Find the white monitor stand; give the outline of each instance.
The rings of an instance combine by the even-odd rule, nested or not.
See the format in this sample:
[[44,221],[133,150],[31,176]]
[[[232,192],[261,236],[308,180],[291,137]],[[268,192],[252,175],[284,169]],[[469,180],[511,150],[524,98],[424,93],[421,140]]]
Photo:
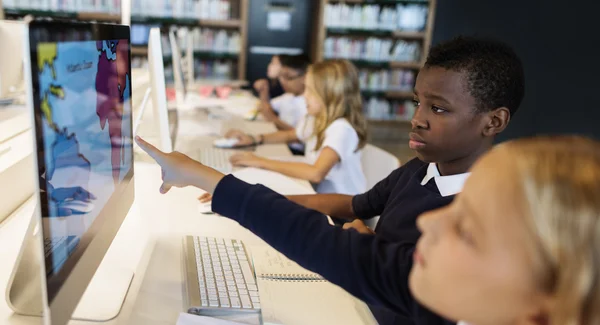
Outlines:
[[[46,297],[46,284],[44,272],[43,241],[38,216],[41,212],[33,199],[25,204],[36,205],[35,211],[30,215],[30,223],[7,287],[6,298],[9,306],[16,314],[42,317],[48,305]],[[100,322],[110,320],[119,315],[134,275],[133,271],[118,266],[105,257],[81,299],[71,318],[76,320]]]

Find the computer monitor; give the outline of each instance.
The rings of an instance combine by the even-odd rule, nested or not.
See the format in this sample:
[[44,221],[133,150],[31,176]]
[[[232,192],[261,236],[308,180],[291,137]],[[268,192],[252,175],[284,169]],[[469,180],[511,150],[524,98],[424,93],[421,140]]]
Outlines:
[[10,100],[17,96],[22,89],[23,77],[23,71],[22,35],[21,31],[24,24],[23,22],[7,21],[0,21],[0,39],[4,50],[0,52],[0,100]]
[[148,45],[149,41],[149,35],[152,28],[159,27],[155,25],[137,24],[131,24],[131,42],[132,46],[144,46]]
[[[44,241],[45,279],[50,322],[54,325],[67,324],[98,268],[132,204],[134,198],[131,93],[130,31],[127,26],[100,24],[64,23],[39,20],[31,22],[28,31],[28,48],[31,71],[30,95],[33,108],[38,187],[37,198],[41,213],[39,225]],[[14,303],[19,293],[11,290],[9,299]],[[105,297],[94,297],[97,302]],[[125,293],[130,285],[126,282]]]
[[153,131],[157,131],[159,140],[158,146],[162,151],[169,152],[173,151],[173,143],[172,139],[176,134],[171,134],[168,108],[167,104],[166,87],[164,71],[163,54],[161,42],[161,34],[159,28],[152,28],[149,35],[148,50],[148,59],[150,75],[150,85],[137,113],[137,117],[134,126],[134,134],[138,134],[138,128],[144,116],[149,97],[151,99],[154,117],[153,120]]
[[173,29],[169,31],[169,38],[171,49],[172,59],[172,63],[174,75],[174,83],[176,94],[176,101],[178,106],[184,105],[187,92],[187,87],[183,70],[183,58],[177,41],[177,37]]

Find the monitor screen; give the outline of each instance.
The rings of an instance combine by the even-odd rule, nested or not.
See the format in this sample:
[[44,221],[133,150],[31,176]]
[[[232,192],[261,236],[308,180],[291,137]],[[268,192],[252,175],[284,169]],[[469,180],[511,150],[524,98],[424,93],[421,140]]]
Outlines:
[[159,27],[154,25],[133,24],[131,27],[131,42],[133,46],[146,46],[148,43],[149,39],[149,35],[151,28],[155,27]]
[[31,44],[34,105],[42,218],[47,283],[50,302],[71,270],[108,217],[102,211],[118,200],[124,185],[133,176],[133,160],[131,108],[131,74],[130,47],[128,35],[121,36],[101,33],[88,27],[63,28],[64,35],[49,35],[50,29],[42,27],[30,31]]

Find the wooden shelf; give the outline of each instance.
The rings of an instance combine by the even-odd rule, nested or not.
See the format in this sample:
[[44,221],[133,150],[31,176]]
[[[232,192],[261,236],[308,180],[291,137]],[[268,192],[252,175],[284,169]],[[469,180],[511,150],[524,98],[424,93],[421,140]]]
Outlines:
[[412,92],[408,91],[402,91],[390,90],[386,91],[380,90],[374,90],[364,89],[366,90],[361,90],[361,94],[366,97],[384,97],[390,99],[411,99],[415,96]]
[[378,68],[385,69],[389,68],[390,66],[389,62],[385,61],[378,61],[358,60],[350,59],[351,62],[358,67],[374,68]]
[[325,0],[326,2],[333,3],[338,3],[361,4],[373,4],[384,5],[389,4],[389,5],[401,3],[422,3],[426,4],[430,2],[429,0]]
[[402,39],[424,39],[426,35],[424,32],[402,31],[377,30],[359,29],[349,28],[327,27],[327,34],[340,35],[361,36],[378,37],[390,37]]
[[422,63],[418,62],[408,62],[394,61],[389,63],[389,67],[391,68],[395,68],[399,69],[403,68],[404,69],[419,69],[422,67]]
[[147,56],[148,54],[148,48],[144,46],[132,46],[131,49],[131,53],[132,55],[143,56]]
[[395,31],[391,34],[396,38],[413,39],[424,39],[426,36],[425,32],[402,31]]
[[198,19],[182,18],[159,17],[139,16],[131,16],[131,23],[142,24],[149,24],[172,25],[186,25],[197,26],[198,24]]
[[241,24],[241,21],[237,19],[233,19],[229,20],[199,20],[198,22],[199,26],[205,27],[222,28],[240,28]]
[[88,21],[111,22],[120,22],[121,20],[121,15],[119,14],[102,13],[96,12],[80,12],[82,13],[77,13],[77,19],[82,20]]
[[47,17],[67,19],[76,19],[84,21],[118,22],[122,21],[121,20],[121,15],[119,14],[104,13],[98,12],[81,12],[81,13],[66,11],[52,11],[40,10],[18,9],[5,9],[5,15],[10,16],[15,16],[20,17],[28,15],[32,15],[38,17]]
[[368,124],[370,124],[374,126],[396,126],[401,125],[408,126],[412,123],[411,122],[410,120],[393,120],[395,119],[384,120],[368,119]]
[[413,92],[407,91],[388,91],[384,93],[386,97],[392,99],[413,99],[414,95]]
[[37,17],[42,17],[63,18],[73,19],[77,18],[76,13],[72,12],[62,11],[52,11],[40,10],[18,9],[4,9],[5,16],[13,16],[22,17],[27,15],[31,15]]

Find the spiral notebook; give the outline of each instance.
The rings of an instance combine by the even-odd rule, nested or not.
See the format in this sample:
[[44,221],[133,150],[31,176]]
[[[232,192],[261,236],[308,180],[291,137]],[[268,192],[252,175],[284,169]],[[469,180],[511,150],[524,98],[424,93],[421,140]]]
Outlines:
[[267,247],[260,249],[253,249],[252,254],[254,266],[257,278],[261,279],[277,281],[300,282],[305,282],[326,281],[323,277],[302,267],[275,250],[269,247]]
[[323,279],[320,275],[305,269],[270,247],[260,246],[251,249],[260,294],[262,319],[265,324],[302,325],[308,324],[315,325],[370,325],[376,323],[368,307],[337,286]]

